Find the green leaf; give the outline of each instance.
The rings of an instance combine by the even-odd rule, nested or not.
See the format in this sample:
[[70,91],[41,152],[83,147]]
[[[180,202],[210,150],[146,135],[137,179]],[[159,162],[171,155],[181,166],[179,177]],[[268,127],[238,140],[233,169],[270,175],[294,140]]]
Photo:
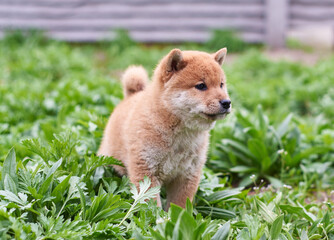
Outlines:
[[62,162],[62,158],[56,162],[54,163],[48,172],[45,178],[47,178],[46,179],[41,186],[38,191],[38,194],[44,195],[47,191],[48,189],[52,187],[53,177],[56,170],[61,166]]
[[13,181],[15,186],[17,186],[18,181],[16,171],[16,157],[14,148],[12,148],[9,152],[5,159],[3,163],[2,174],[2,184],[4,184],[4,182],[6,175],[10,176]]
[[83,191],[78,184],[76,184],[78,191],[80,195],[80,201],[81,205],[82,217],[84,219],[86,219],[86,201],[85,196]]
[[250,236],[249,232],[247,228],[243,228],[238,234],[236,238],[236,240],[252,240]]
[[160,240],[165,240],[165,239],[159,232],[154,230],[150,227],[149,229],[151,236],[152,234],[153,239]]
[[249,118],[244,116],[239,112],[236,113],[236,114],[238,121],[244,128],[249,127],[253,127],[254,125],[250,120]]
[[236,166],[229,169],[231,172],[242,173],[249,173],[256,172],[259,170],[256,168],[246,166],[238,165],[240,166]]
[[8,200],[16,203],[22,206],[23,205],[25,204],[20,198],[10,191],[6,190],[0,190],[0,195],[7,199]]
[[279,206],[282,210],[287,211],[287,212],[292,214],[296,214],[301,217],[303,217],[309,221],[313,223],[315,221],[316,217],[312,214],[307,212],[304,207],[299,206],[283,205],[279,205]]
[[248,148],[241,143],[238,142],[230,139],[223,139],[222,142],[223,145],[229,145],[231,146],[245,155],[245,156],[255,160],[256,158]]
[[50,176],[45,180],[41,186],[38,191],[38,194],[43,195],[47,192],[48,189],[52,187],[53,177],[53,175]]
[[17,195],[17,187],[15,183],[11,177],[10,175],[6,174],[4,180],[4,190],[7,190],[12,192]]
[[195,230],[193,235],[193,239],[196,240],[201,240],[202,238],[202,236],[206,229],[207,224],[205,223],[207,222],[202,222]]
[[[258,139],[256,139],[252,138],[254,139],[249,139],[247,143],[250,151],[255,157],[257,161],[257,162],[261,164],[261,166],[264,165],[263,168],[267,168],[268,167],[266,161],[267,158],[269,158],[269,165],[270,167],[270,159],[266,148],[263,142]],[[266,164],[263,164],[264,163]]]
[[151,187],[151,180],[146,176],[145,176],[143,181],[139,182],[139,192],[134,184],[131,185],[131,189],[130,191],[133,195],[134,200],[135,200],[128,211],[125,216],[117,226],[121,226],[126,219],[130,216],[130,214],[134,213],[137,209],[138,204],[142,203],[143,204],[147,204],[145,201],[149,199],[155,198],[160,193],[160,189],[158,186],[154,187]]
[[215,192],[207,197],[206,200],[211,203],[213,203],[221,201],[232,196],[235,196],[241,193],[241,191],[236,189],[231,189],[233,190],[224,190],[216,192]]
[[288,129],[289,124],[293,116],[294,115],[290,113],[283,121],[278,127],[276,131],[277,134],[279,138],[282,138],[286,133]]
[[278,239],[279,236],[281,232],[283,223],[284,216],[282,215],[280,216],[278,216],[274,221],[270,229],[270,235],[272,240],[274,240]]
[[48,151],[47,149],[40,144],[39,140],[35,138],[36,139],[26,139],[22,141],[22,144],[26,147],[32,152],[35,153],[41,157],[45,164],[49,165],[47,161],[49,152]]
[[53,174],[54,174],[57,169],[61,166],[63,159],[61,158],[56,162],[54,163],[48,172],[46,178],[48,178]]
[[324,228],[326,228],[330,223],[330,215],[328,211],[327,211],[325,215],[323,217],[321,222],[324,224]]
[[212,240],[224,240],[228,238],[229,233],[230,229],[230,225],[231,226],[229,221],[225,223],[216,233],[211,239]]
[[186,212],[191,215],[193,214],[193,207],[192,203],[189,198],[187,198],[186,205]]
[[268,223],[272,224],[277,217],[277,214],[273,212],[261,201],[259,199],[255,198],[255,200],[259,208],[259,211],[262,216]]
[[[314,235],[310,236],[309,240],[314,240],[323,239],[322,236],[323,235],[317,234],[312,234]],[[332,238],[328,238],[331,240],[332,240]]]
[[[182,234],[182,239],[193,239],[193,234],[196,228],[196,222],[193,217],[184,210],[182,210],[176,223],[174,229],[173,235],[173,239],[179,239]],[[181,231],[181,235],[180,233]]]
[[300,236],[300,240],[309,240],[308,235],[307,237],[307,232],[303,229]]
[[180,215],[183,210],[183,208],[179,206],[172,203],[170,205],[169,213],[171,221],[171,222],[176,224],[177,221]]
[[316,154],[323,154],[327,153],[332,150],[330,147],[320,146],[314,146],[312,147],[311,147],[302,151],[296,155],[294,157],[293,155],[292,162],[293,166],[294,166],[300,163],[300,161],[307,158],[311,155]]
[[263,135],[267,132],[268,124],[269,121],[266,115],[265,116],[262,110],[262,106],[260,105],[258,105],[258,114],[259,124],[259,128],[260,128]]
[[54,201],[57,202],[64,198],[66,190],[68,189],[70,185],[69,186],[69,181],[71,177],[72,173],[70,173],[64,180],[55,187],[51,194],[51,196],[53,196],[55,197]]
[[236,215],[234,212],[227,210],[215,207],[201,206],[200,206],[195,209],[200,213],[201,213],[205,216],[210,216],[214,219],[221,219],[228,220],[236,217]]
[[274,177],[273,177],[266,175],[265,176],[275,188],[280,188],[284,186],[282,185],[284,185],[282,181]]

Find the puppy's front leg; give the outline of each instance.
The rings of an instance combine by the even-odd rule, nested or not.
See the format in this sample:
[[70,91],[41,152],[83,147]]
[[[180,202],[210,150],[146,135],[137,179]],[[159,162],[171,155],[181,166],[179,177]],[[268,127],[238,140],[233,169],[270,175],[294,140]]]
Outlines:
[[[156,177],[154,176],[148,167],[145,160],[139,159],[132,159],[128,167],[128,175],[130,179],[131,182],[136,186],[138,191],[140,191],[139,184],[139,182],[143,180],[145,176],[149,177],[151,181],[151,186],[149,187],[153,187],[160,186],[160,184]],[[155,199],[157,201],[157,205],[161,208],[161,201],[160,196],[158,193]]]
[[166,209],[168,212],[169,206],[170,208],[170,203],[173,203],[184,208],[185,208],[187,198],[188,198],[192,201],[195,194],[197,190],[200,180],[200,174],[196,175],[184,176],[180,176],[176,178],[166,186],[167,194],[167,202]]

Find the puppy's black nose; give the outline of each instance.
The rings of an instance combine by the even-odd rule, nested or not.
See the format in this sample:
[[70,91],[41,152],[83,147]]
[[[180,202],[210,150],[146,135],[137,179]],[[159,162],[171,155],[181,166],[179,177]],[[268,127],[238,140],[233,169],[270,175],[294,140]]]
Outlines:
[[221,106],[225,109],[229,109],[231,104],[231,101],[229,100],[221,100],[220,102]]

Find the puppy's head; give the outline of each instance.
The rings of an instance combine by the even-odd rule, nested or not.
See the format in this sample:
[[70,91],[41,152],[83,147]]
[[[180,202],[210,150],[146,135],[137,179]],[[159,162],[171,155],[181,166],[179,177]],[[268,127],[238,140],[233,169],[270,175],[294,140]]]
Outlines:
[[195,128],[209,128],[213,126],[215,120],[222,119],[231,112],[231,102],[227,90],[225,75],[221,67],[225,59],[227,50],[224,48],[212,54],[196,51],[182,51],[178,49],[172,50],[159,64],[155,73],[155,76],[161,85],[161,96],[165,107],[169,109],[190,127]]

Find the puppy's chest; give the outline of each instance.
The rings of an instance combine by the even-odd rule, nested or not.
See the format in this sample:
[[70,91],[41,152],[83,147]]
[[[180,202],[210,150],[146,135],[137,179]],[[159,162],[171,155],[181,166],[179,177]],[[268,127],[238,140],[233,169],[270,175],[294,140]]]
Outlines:
[[185,133],[181,133],[170,138],[165,140],[165,147],[153,146],[148,146],[148,149],[151,154],[146,158],[149,167],[153,172],[159,179],[161,181],[167,181],[172,179],[178,176],[188,174],[196,171],[199,166],[201,165],[201,161],[205,161],[205,157],[202,153],[204,149],[203,142],[206,140],[204,134]]

